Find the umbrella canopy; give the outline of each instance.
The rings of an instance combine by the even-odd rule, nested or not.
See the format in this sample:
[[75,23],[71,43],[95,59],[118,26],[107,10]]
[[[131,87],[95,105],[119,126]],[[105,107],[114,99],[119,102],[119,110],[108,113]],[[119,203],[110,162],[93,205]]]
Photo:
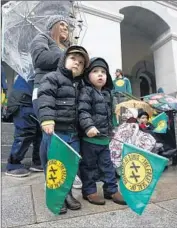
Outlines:
[[153,107],[161,111],[166,111],[173,110],[177,111],[177,100],[176,98],[166,94],[162,93],[157,93],[155,94],[148,95],[144,97],[143,96],[143,100],[148,103]]
[[31,42],[36,35],[41,32],[46,32],[46,22],[50,16],[61,15],[66,17],[69,22],[70,35],[72,36],[74,30],[77,22],[74,9],[73,1],[13,1],[7,3],[2,6],[2,59],[13,69],[19,74],[27,80],[29,76],[33,75],[33,69],[31,57],[29,51]]
[[130,101],[123,102],[117,105],[116,104],[115,112],[117,116],[120,116],[121,114],[121,107],[129,108],[142,109],[148,113],[150,117],[153,113],[153,110],[151,106],[147,103],[143,101],[133,100],[128,100]]

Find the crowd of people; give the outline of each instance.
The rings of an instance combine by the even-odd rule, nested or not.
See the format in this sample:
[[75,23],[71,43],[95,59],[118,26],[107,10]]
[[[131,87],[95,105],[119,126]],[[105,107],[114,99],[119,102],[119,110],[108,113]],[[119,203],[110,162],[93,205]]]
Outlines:
[[[51,16],[46,26],[48,32],[39,34],[34,38],[31,44],[31,55],[35,73],[34,80],[26,82],[22,76],[18,75],[8,100],[8,105],[7,114],[8,118],[12,117],[15,128],[14,140],[8,160],[6,174],[10,176],[19,177],[24,177],[29,175],[31,171],[43,171],[46,176],[47,160],[47,152],[50,144],[51,136],[54,132],[78,152],[82,157],[77,175],[73,187],[82,188],[82,194],[84,199],[93,204],[100,205],[105,204],[105,199],[110,199],[115,203],[124,205],[126,204],[118,188],[115,168],[111,159],[109,144],[113,128],[113,115],[114,103],[112,97],[112,91],[117,92],[124,92],[132,94],[131,85],[129,79],[124,76],[121,69],[116,69],[116,79],[112,81],[107,61],[101,57],[89,58],[88,52],[84,47],[76,45],[70,45],[69,34],[69,23],[67,19],[62,16]],[[68,208],[72,210],[76,210],[81,208],[80,202],[73,197],[71,188],[66,198],[60,213],[66,213]],[[142,131],[148,130],[151,126],[148,122],[149,115],[145,112],[138,115],[139,126]],[[29,171],[22,163],[26,153],[31,143],[33,143],[33,147],[32,164]],[[98,179],[103,181],[103,198],[97,193],[96,182]],[[118,97],[118,102],[125,101],[122,95]]]

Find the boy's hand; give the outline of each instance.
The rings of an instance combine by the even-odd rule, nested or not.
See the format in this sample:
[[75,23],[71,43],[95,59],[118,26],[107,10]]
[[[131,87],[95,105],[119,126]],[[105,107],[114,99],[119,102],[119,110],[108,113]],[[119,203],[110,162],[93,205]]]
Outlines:
[[42,126],[42,130],[47,134],[51,134],[49,135],[53,134],[54,130],[54,124],[50,124]]
[[86,133],[88,137],[93,137],[100,133],[96,127],[93,127]]

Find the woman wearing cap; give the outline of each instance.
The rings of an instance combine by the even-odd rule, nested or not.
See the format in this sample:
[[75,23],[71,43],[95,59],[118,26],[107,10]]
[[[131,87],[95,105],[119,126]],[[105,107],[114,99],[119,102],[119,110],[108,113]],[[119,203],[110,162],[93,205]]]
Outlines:
[[47,27],[47,32],[38,34],[33,40],[31,44],[31,51],[30,49],[34,69],[35,71],[34,87],[33,92],[33,102],[34,110],[37,116],[38,116],[37,99],[37,93],[39,86],[41,78],[47,73],[51,71],[55,71],[57,69],[57,65],[60,58],[63,52],[69,45],[69,24],[68,19],[62,16],[51,16],[48,21],[47,24],[46,29]]

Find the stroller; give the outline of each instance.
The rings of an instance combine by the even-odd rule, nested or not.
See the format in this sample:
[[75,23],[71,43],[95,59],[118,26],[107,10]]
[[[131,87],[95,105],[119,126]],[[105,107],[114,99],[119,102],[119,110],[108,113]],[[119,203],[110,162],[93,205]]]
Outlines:
[[154,137],[147,133],[145,133],[140,130],[139,131],[139,127],[137,123],[123,123],[116,128],[114,132],[114,135],[109,145],[111,154],[111,159],[117,171],[118,175],[120,175],[120,171],[122,163],[122,158],[121,154],[122,154],[123,143],[127,143],[132,144],[138,147],[149,151],[153,151],[153,150],[156,146],[156,141],[154,138]]
[[[130,101],[121,103],[116,106],[119,108],[114,111],[118,113],[119,119],[119,126],[114,129],[114,135],[110,143],[111,159],[117,171],[118,175],[120,175],[122,160],[121,154],[122,152],[123,143],[129,143],[146,150],[160,155],[168,158],[172,160],[172,165],[177,165],[177,156],[176,143],[174,135],[175,135],[174,126],[174,111],[169,111],[166,113],[169,117],[170,123],[166,134],[152,134],[145,132],[141,131],[138,124],[136,123],[136,119],[138,115],[138,109],[144,109],[152,113],[152,107],[146,103],[142,101],[138,100],[130,100]],[[130,119],[134,119],[135,121],[131,122],[125,120]],[[143,105],[143,107],[140,106]]]

